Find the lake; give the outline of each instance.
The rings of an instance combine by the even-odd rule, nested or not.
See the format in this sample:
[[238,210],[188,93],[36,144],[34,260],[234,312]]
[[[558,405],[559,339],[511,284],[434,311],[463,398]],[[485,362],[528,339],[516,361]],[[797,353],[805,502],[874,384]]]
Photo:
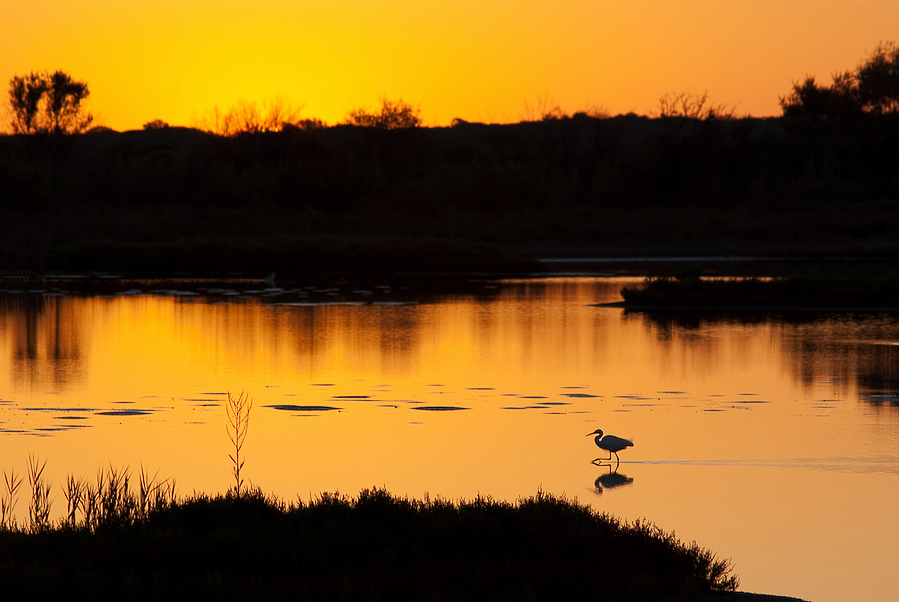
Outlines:
[[[382,486],[397,495],[471,499],[478,495],[513,501],[543,491],[564,495],[629,520],[643,518],[732,560],[743,590],[801,597],[815,602],[899,599],[899,582],[893,577],[899,544],[899,313],[645,313],[595,305],[620,300],[619,290],[636,279],[584,277],[497,279],[448,278],[319,280],[282,286],[250,281],[216,283],[102,282],[87,295],[63,280],[17,289],[12,281],[0,285],[0,468],[24,473],[29,453],[47,461],[57,516],[66,508],[60,483],[68,473],[93,477],[101,466],[127,467],[176,478],[179,494],[223,492],[233,485],[225,406],[228,393],[247,392],[253,400],[242,476],[264,490],[288,500],[337,491],[352,495],[367,487]],[[596,429],[634,440],[615,468],[587,434]],[[21,521],[26,515],[27,483],[15,512]]]

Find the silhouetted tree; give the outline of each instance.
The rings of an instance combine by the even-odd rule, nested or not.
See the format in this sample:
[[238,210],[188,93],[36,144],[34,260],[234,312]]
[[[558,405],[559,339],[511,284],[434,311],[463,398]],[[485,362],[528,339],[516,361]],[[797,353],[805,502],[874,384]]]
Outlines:
[[855,76],[850,72],[834,75],[832,86],[820,86],[814,77],[809,76],[801,83],[794,84],[793,89],[789,95],[779,98],[784,117],[795,118],[802,118],[812,120],[843,120],[861,113],[858,97]]
[[57,71],[51,74],[47,72],[33,72],[25,76],[14,76],[10,81],[8,93],[12,114],[11,124],[14,134],[75,134],[87,131],[93,122],[93,115],[83,109],[82,104],[89,96],[89,89],[85,82],[73,80],[70,75],[62,71]]
[[168,123],[160,119],[157,119],[143,124],[142,129],[145,130],[152,130],[167,129],[171,126]]
[[385,129],[400,129],[421,127],[420,109],[416,108],[400,99],[396,101],[392,101],[386,98],[382,98],[380,112],[370,112],[365,109],[354,109],[348,114],[346,124]]
[[856,76],[859,100],[863,110],[874,114],[893,113],[899,112],[899,46],[892,42],[887,42],[879,45],[868,59],[858,69]]
[[893,42],[879,44],[872,54],[854,70],[835,74],[831,86],[818,85],[814,77],[807,77],[804,81],[794,84],[791,93],[779,99],[785,117],[799,117],[820,120],[843,120],[865,114],[879,115],[899,112],[899,47]]

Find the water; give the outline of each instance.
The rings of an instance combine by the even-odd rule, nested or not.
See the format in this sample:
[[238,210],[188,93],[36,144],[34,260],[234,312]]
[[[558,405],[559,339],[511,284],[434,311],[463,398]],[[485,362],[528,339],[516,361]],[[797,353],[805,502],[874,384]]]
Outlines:
[[[85,297],[47,287],[41,292],[0,292],[0,464],[23,472],[29,452],[47,460],[59,514],[65,505],[59,483],[69,473],[93,476],[100,465],[127,466],[176,477],[180,493],[225,491],[232,483],[224,403],[229,392],[247,391],[253,399],[243,477],[280,497],[306,499],[326,490],[354,494],[364,487],[384,486],[394,494],[469,499],[479,494],[510,501],[542,490],[571,497],[627,519],[646,518],[733,561],[743,589],[815,600],[896,600],[899,584],[891,575],[899,550],[899,521],[894,505],[899,496],[899,316],[888,314],[645,314],[592,305],[617,300],[620,287],[634,280],[606,278],[551,278],[536,280],[317,282],[288,291],[245,282],[184,290],[138,282],[135,289]],[[586,434],[597,429],[634,440],[617,467],[591,463],[603,453]]]

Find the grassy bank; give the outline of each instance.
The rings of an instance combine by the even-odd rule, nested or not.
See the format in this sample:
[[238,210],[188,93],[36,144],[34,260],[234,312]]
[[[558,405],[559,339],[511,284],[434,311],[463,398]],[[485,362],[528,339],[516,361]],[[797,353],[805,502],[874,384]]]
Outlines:
[[694,544],[686,545],[647,522],[625,523],[569,500],[541,493],[513,504],[485,498],[458,502],[398,498],[380,489],[365,490],[356,498],[327,493],[314,500],[288,504],[254,490],[211,497],[196,494],[184,500],[167,499],[142,512],[120,483],[118,509],[92,521],[66,520],[60,525],[0,529],[0,574],[6,596],[38,598],[79,595],[115,599],[207,598],[394,600],[486,599],[497,600],[548,599],[570,600],[586,596],[612,601],[696,600],[703,592],[735,590],[737,583],[727,564]]

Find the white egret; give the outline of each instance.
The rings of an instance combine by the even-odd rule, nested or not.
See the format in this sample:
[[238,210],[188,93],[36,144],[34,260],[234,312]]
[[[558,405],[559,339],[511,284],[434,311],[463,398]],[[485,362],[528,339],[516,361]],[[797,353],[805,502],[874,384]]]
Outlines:
[[603,432],[600,428],[586,435],[596,435],[594,440],[596,445],[600,448],[609,452],[608,461],[614,452],[616,459],[616,463],[620,462],[618,456],[618,452],[626,448],[634,445],[632,441],[611,435],[607,435],[603,436]]

